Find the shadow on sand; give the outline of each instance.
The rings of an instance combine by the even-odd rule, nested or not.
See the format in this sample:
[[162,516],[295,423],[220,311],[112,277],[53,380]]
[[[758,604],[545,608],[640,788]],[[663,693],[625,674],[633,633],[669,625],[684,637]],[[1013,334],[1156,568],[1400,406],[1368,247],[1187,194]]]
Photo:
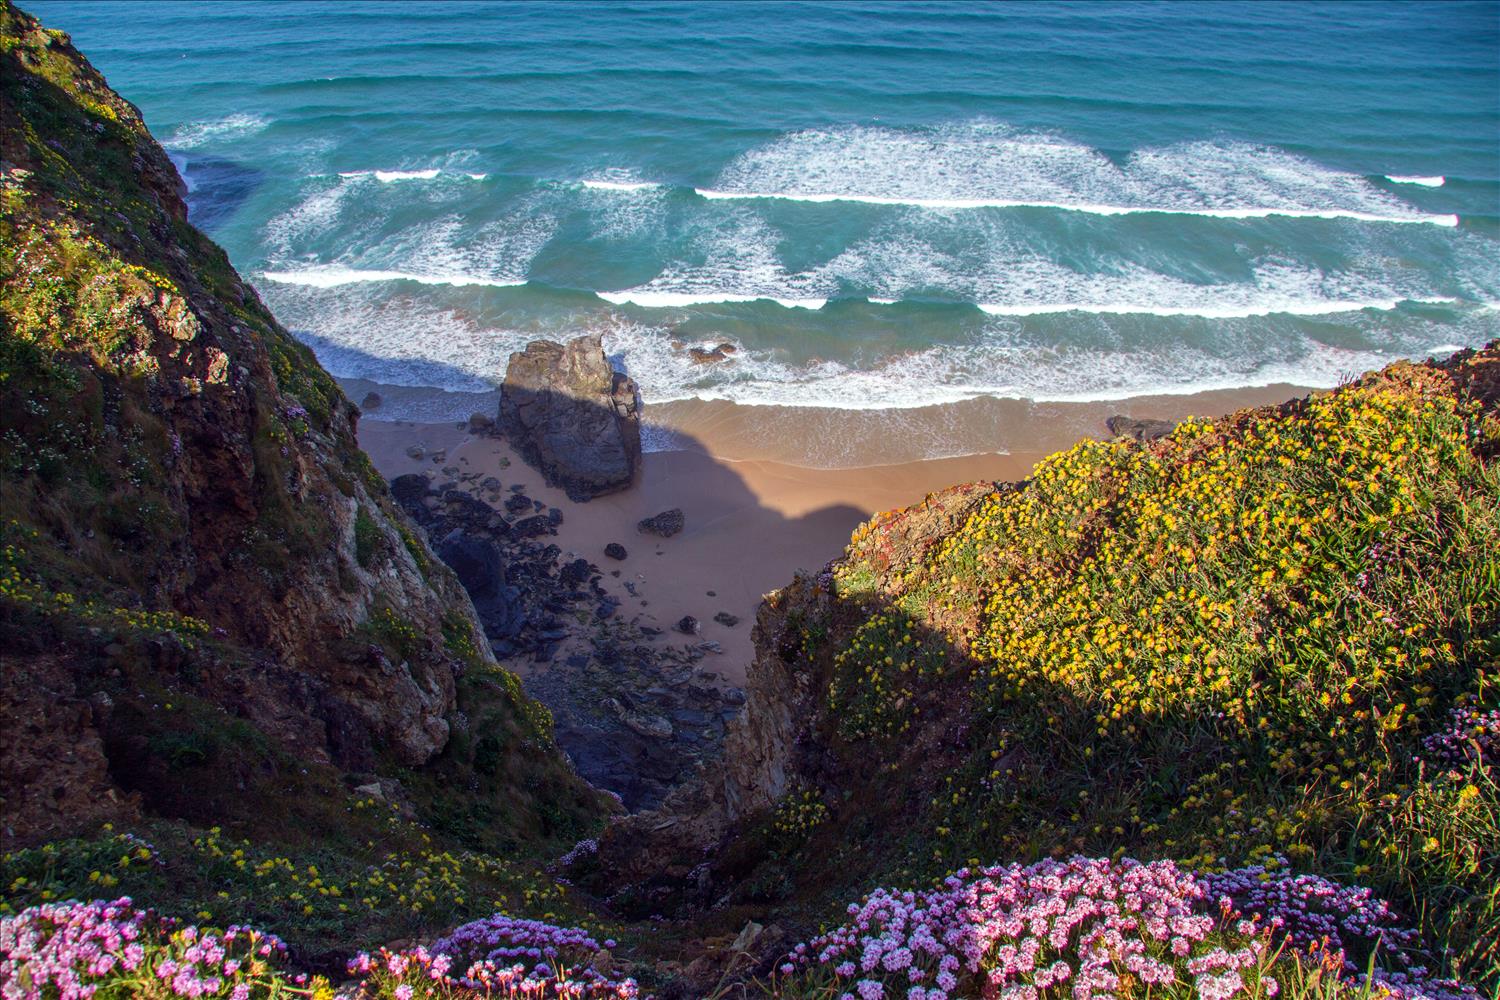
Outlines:
[[[554,714],[557,740],[586,779],[619,795],[629,809],[652,808],[721,752],[726,727],[744,702],[743,692],[724,686],[722,669],[738,674],[746,664],[727,664],[708,632],[742,640],[753,624],[742,613],[732,632],[712,619],[730,593],[770,591],[788,584],[799,570],[820,568],[868,513],[851,505],[832,505],[792,518],[764,505],[732,464],[657,452],[644,457],[653,469],[626,489],[563,509],[532,498],[542,472],[517,461],[508,471],[463,469],[438,463],[392,480],[396,498],[426,532],[431,548],[457,572],[471,596],[498,661],[523,676],[526,688]],[[579,546],[577,521],[596,516],[629,529],[616,538],[630,553],[620,562],[605,556],[603,544]],[[686,528],[667,539],[636,532],[636,520],[675,506],[685,511]],[[424,361],[420,370],[444,382],[459,375],[438,361]],[[615,414],[603,405],[579,423],[594,428],[612,423]],[[678,450],[708,453],[704,444],[683,434]],[[663,600],[657,587],[698,596]],[[355,357],[355,370],[365,370],[378,359]],[[638,595],[634,584],[644,573],[652,579]],[[349,365],[351,349],[339,345],[340,361]],[[699,626],[676,628],[690,614]],[[300,335],[318,351],[320,338]],[[564,516],[572,523],[557,540]]]

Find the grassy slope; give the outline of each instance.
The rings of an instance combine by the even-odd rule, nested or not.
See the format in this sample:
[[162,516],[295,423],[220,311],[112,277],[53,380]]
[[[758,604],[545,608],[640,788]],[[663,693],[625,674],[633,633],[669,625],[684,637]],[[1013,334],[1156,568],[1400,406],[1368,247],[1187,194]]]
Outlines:
[[[7,686],[41,691],[27,711],[62,699],[100,726],[112,786],[77,804],[72,838],[13,852],[0,859],[1,910],[51,899],[131,891],[140,901],[186,917],[203,910],[223,924],[251,918],[276,927],[308,958],[342,958],[355,947],[438,929],[503,907],[517,913],[578,912],[538,866],[602,821],[603,800],[576,778],[552,745],[547,711],[524,696],[515,677],[478,653],[468,614],[445,614],[428,635],[393,597],[343,644],[381,647],[390,663],[420,655],[464,662],[456,699],[463,718],[443,754],[421,768],[379,750],[368,770],[403,782],[408,817],[351,787],[369,779],[300,756],[224,707],[229,696],[261,705],[297,688],[298,676],[278,667],[276,649],[251,647],[194,604],[182,581],[200,553],[173,450],[214,448],[175,440],[161,400],[163,366],[191,359],[206,384],[223,371],[197,356],[205,343],[219,343],[228,362],[247,366],[257,422],[253,440],[232,442],[255,462],[252,527],[231,548],[248,590],[276,588],[277,575],[337,548],[321,510],[355,496],[401,544],[359,528],[375,523],[361,506],[352,544],[361,568],[377,560],[412,560],[426,621],[457,584],[414,535],[353,438],[349,404],[309,352],[282,329],[216,246],[183,217],[175,173],[133,107],[113,92],[68,41],[6,2],[0,4],[0,89],[6,174],[0,218],[0,531],[0,638],[7,650]],[[311,461],[331,478],[330,499],[288,493]],[[196,333],[177,353],[163,336]],[[125,830],[151,844],[143,858]]]
[[963,864],[1074,854],[1174,858],[1205,869],[1280,856],[1295,867],[1374,887],[1421,925],[1446,969],[1500,989],[1500,797],[1493,766],[1445,766],[1422,752],[1421,739],[1446,727],[1451,708],[1500,704],[1500,418],[1500,353],[1494,348],[1439,368],[1401,364],[1311,401],[1183,425],[1157,444],[1087,441],[1043,461],[1022,489],[997,491],[959,528],[914,556],[901,544],[904,511],[878,516],[857,531],[830,584],[835,599],[800,620],[801,645],[782,654],[808,664],[825,687],[812,748],[798,751],[799,786],[730,848],[724,866],[742,900],[803,901],[811,914],[876,881],[908,884]]

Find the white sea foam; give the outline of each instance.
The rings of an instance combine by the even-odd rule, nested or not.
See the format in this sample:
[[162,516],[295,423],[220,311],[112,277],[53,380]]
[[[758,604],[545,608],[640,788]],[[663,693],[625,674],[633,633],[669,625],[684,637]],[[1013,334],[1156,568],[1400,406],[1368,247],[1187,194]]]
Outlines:
[[184,124],[174,131],[163,145],[178,150],[191,149],[225,140],[230,140],[253,134],[263,130],[271,123],[271,119],[258,115],[238,113],[223,118]]
[[1285,383],[1322,388],[1400,356],[1420,356],[1485,342],[1497,333],[1494,314],[1469,308],[1454,322],[1417,320],[1376,349],[1348,350],[1323,344],[1261,319],[1227,319],[1212,343],[1195,345],[1173,327],[1134,329],[1128,347],[1103,347],[1120,336],[1108,315],[1081,321],[993,317],[974,341],[950,343],[861,363],[827,360],[799,362],[776,350],[729,338],[738,348],[727,361],[712,366],[696,365],[676,341],[682,335],[669,326],[626,322],[606,314],[571,313],[525,329],[489,326],[469,312],[435,307],[424,298],[391,294],[380,284],[310,282],[267,286],[268,300],[291,328],[303,331],[333,374],[399,385],[435,387],[458,393],[492,390],[509,353],[540,337],[561,338],[589,328],[603,332],[607,351],[621,357],[649,404],[676,399],[721,399],[743,404],[864,410],[917,408],[983,397],[1053,401],[1117,400],[1141,395],[1182,394]]
[[346,180],[358,180],[372,178],[382,183],[392,183],[419,180],[432,180],[442,177],[480,181],[487,179],[488,174],[484,172],[474,172],[434,167],[417,169],[401,170],[368,170],[340,171],[338,176]]
[[1397,297],[1380,299],[1337,301],[1300,301],[1275,299],[1258,303],[1239,305],[1168,306],[1152,304],[1112,303],[1003,304],[979,303],[978,308],[993,316],[1029,316],[1076,312],[1104,315],[1146,315],[1164,317],[1186,316],[1219,319],[1236,319],[1277,315],[1322,316],[1369,310],[1392,310],[1407,302],[1440,305],[1459,304],[1459,299],[1443,297],[1412,299]]
[[334,265],[323,265],[292,271],[283,270],[262,272],[262,277],[274,282],[320,288],[330,288],[350,284],[372,282],[408,281],[428,285],[477,286],[504,287],[524,285],[525,279],[490,278],[466,274],[427,274],[402,271],[351,268]]
[[340,177],[347,179],[359,179],[372,177],[383,183],[389,183],[407,180],[430,180],[439,176],[440,171],[437,167],[418,170],[377,170],[343,171],[339,173]]
[[1444,186],[1446,180],[1445,176],[1391,175],[1386,175],[1386,180],[1395,183],[1416,185],[1435,188]]
[[616,304],[631,304],[648,308],[678,308],[704,304],[770,301],[788,308],[821,309],[828,301],[822,298],[800,299],[777,298],[767,295],[719,292],[689,293],[632,289],[614,292],[601,291],[594,293],[606,301]]
[[1102,351],[1080,344],[1069,347],[1006,340],[975,346],[948,345],[894,357],[869,369],[826,361],[799,367],[765,351],[740,349],[729,361],[713,366],[700,366],[672,345],[669,331],[635,327],[618,330],[606,337],[606,349],[621,355],[648,403],[680,399],[728,400],[739,404],[860,410],[911,409],[987,397],[1069,402],[1120,400],[1145,395],[1185,395],[1214,390],[1256,388],[1283,383],[1318,388],[1332,387],[1350,375],[1388,363],[1397,356],[1426,356],[1420,346],[1386,352],[1345,350],[1307,341],[1281,345],[1268,360],[1257,360],[1252,351],[1223,355],[1178,344],[1165,350]]
[[190,193],[196,189],[196,183],[189,177],[188,170],[189,160],[186,156],[176,152],[169,152],[168,156],[184,183],[186,190]]
[[1456,215],[1423,213],[1358,175],[1329,168],[1275,148],[1238,143],[1196,142],[1134,152],[1120,165],[1091,147],[1045,133],[1024,132],[994,123],[974,122],[937,128],[910,130],[862,127],[806,130],[746,152],[727,165],[714,185],[696,190],[707,199],[779,199],[813,202],[851,201],[939,210],[1035,207],[1105,215],[1164,214],[1236,219],[1280,217],[1456,226]]
[[851,193],[822,194],[777,192],[729,191],[695,188],[697,194],[709,200],[783,200],[815,203],[852,202],[943,210],[968,210],[986,208],[1043,208],[1106,216],[1149,214],[1192,216],[1237,220],[1278,217],[1333,220],[1337,219],[1389,223],[1420,223],[1451,227],[1459,225],[1458,216],[1453,214],[1425,214],[1393,215],[1339,208],[1303,209],[1290,207],[1182,208],[1162,206],[1139,206],[1002,198],[932,198],[870,195]]
[[837,289],[831,279],[815,273],[788,273],[776,253],[781,235],[752,211],[736,210],[694,235],[689,256],[693,263],[672,263],[654,280],[634,288],[598,292],[601,298],[618,304],[627,302],[646,307],[683,307],[697,304],[746,302],[769,299],[790,308],[819,309]]
[[[990,315],[1019,317],[1077,313],[1101,315],[1145,315],[1163,317],[1198,317],[1216,319],[1237,319],[1278,315],[1324,316],[1368,310],[1393,310],[1407,302],[1436,305],[1458,305],[1462,300],[1449,297],[1408,298],[1390,297],[1381,299],[1338,301],[1302,301],[1276,300],[1244,305],[1165,306],[1147,303],[1100,302],[1034,303],[976,303],[977,308]],[[654,292],[642,290],[627,290],[618,292],[596,292],[597,297],[614,304],[629,304],[647,308],[683,308],[698,305],[727,303],[770,302],[789,308],[817,310],[827,305],[828,298],[790,299],[755,294]],[[867,298],[867,303],[884,306],[928,302],[931,300]]]
[[591,180],[585,179],[581,183],[585,189],[622,192],[632,192],[658,189],[665,186],[656,182],[636,181]]

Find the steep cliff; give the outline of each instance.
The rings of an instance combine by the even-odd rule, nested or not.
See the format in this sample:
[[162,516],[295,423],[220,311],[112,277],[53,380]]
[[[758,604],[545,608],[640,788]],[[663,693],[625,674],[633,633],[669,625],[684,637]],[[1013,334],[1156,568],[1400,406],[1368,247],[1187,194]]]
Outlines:
[[138,812],[284,827],[289,816],[343,812],[343,802],[287,794],[290,783],[346,774],[346,785],[401,773],[419,802],[482,837],[565,832],[598,806],[551,745],[549,719],[493,661],[463,589],[398,507],[354,439],[358,413],[308,351],[282,329],[218,247],[188,223],[179,176],[133,106],[115,94],[68,40],[7,3],[0,6],[0,150],[4,173],[0,236],[0,481],[4,542],[0,565],[4,837],[23,841]]
[[861,525],[841,559],[769,598],[760,616],[746,712],[727,740],[723,766],[652,813],[619,823],[602,842],[600,888],[638,912],[756,912],[784,921],[821,920],[881,879],[909,886],[967,864],[1070,856],[1168,858],[1200,871],[1263,863],[1371,886],[1426,932],[1430,966],[1495,985],[1500,904],[1492,874],[1500,860],[1500,795],[1492,730],[1500,719],[1500,467],[1500,350],[1494,346],[1437,364],[1398,364],[1330,393],[1215,420],[1189,420],[1158,440],[1087,441],[1043,461],[1024,484],[960,486]]

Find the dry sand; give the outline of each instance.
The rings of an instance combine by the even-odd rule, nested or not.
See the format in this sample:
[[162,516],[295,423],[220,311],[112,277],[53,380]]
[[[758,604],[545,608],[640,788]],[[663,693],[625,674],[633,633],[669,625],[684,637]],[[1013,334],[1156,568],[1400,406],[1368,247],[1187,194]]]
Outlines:
[[[786,584],[798,569],[817,570],[841,551],[854,527],[874,512],[917,502],[928,493],[961,482],[983,479],[1004,480],[1024,477],[1038,456],[989,455],[859,469],[815,470],[766,461],[730,462],[696,451],[647,453],[635,488],[580,504],[548,485],[501,440],[471,435],[450,425],[361,421],[359,442],[388,479],[409,472],[435,473],[435,482],[456,478],[442,469],[498,478],[506,488],[522,483],[526,495],[564,511],[556,539],[567,558],[584,557],[601,568],[604,588],[622,601],[619,614],[668,630],[689,614],[699,621],[699,639],[717,641],[724,652],[704,664],[740,685],[753,652],[750,631],[762,595]],[[684,510],[687,525],[679,535],[664,539],[637,531],[639,520],[674,507]],[[629,556],[621,563],[604,556],[609,542],[624,544]],[[730,627],[712,620],[721,611],[740,619]],[[405,453],[414,444],[428,453],[418,461]],[[447,453],[439,464],[429,457],[434,450]]]

